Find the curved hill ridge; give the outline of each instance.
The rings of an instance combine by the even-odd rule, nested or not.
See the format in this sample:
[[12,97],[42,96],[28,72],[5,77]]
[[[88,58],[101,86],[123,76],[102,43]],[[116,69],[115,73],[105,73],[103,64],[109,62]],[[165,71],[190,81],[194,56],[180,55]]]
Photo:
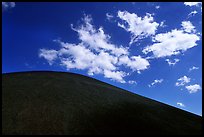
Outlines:
[[201,126],[202,122],[201,121],[202,117],[162,103],[141,96],[116,87],[98,80],[81,75],[72,73],[45,71],[38,71],[34,72],[24,72],[18,73],[2,74],[2,130],[3,134],[24,134],[28,135],[33,134],[60,134],[64,135],[105,134],[140,134],[144,135],[148,134],[152,135],[153,134],[201,134],[202,127]]

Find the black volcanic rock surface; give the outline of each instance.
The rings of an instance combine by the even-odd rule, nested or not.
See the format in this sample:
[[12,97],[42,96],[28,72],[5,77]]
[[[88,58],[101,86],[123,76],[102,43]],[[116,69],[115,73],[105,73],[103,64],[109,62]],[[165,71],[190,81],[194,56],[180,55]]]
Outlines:
[[54,72],[48,72],[30,72],[18,73],[2,74],[2,130],[3,134],[43,134],[60,134],[64,135],[105,134],[151,134],[201,134],[201,121],[202,117],[196,115],[173,107],[132,93],[92,78],[72,73]]

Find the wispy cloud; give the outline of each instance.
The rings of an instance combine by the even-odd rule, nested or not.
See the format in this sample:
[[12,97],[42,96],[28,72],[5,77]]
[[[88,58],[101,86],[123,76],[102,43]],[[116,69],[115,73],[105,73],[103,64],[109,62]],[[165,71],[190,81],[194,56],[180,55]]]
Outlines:
[[163,21],[159,24],[160,25],[158,26],[163,28],[167,26],[166,24],[165,26],[165,20]]
[[198,67],[192,66],[194,67],[189,68],[189,72],[193,71],[191,70],[196,70],[200,68]]
[[155,79],[152,83],[147,86],[151,87],[156,84],[164,82],[163,81],[163,79]]
[[14,8],[16,4],[14,3],[16,2],[2,2],[2,9],[5,10],[12,8]]
[[181,107],[185,107],[185,105],[183,103],[179,102],[177,102],[177,105]]
[[170,67],[172,65],[173,66],[180,61],[178,60],[180,59],[174,59],[174,61],[169,60],[171,59],[166,59],[166,60]]
[[133,80],[129,80],[128,83],[131,84],[137,84],[137,82]]
[[58,52],[55,50],[41,49],[40,49],[39,53],[39,57],[45,58],[48,62],[50,66],[51,65],[52,65],[54,61],[57,57]]
[[161,8],[160,7],[159,5],[154,7],[157,9]]
[[193,16],[198,13],[198,12],[194,10],[195,11],[193,11],[188,14],[188,18],[192,16]]
[[106,13],[106,18],[109,20],[111,20],[114,16],[109,13]]

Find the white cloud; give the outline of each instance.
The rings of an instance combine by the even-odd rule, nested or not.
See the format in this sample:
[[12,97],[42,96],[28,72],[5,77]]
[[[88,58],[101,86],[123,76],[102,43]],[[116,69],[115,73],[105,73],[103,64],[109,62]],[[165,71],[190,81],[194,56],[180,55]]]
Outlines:
[[173,61],[170,61],[170,59],[166,59],[166,60],[170,67],[171,65],[174,66],[178,61],[179,63],[179,59],[174,59],[174,63]]
[[188,17],[194,16],[194,15],[198,13],[198,12],[194,10],[193,12],[192,10],[192,12],[188,14]]
[[7,9],[16,7],[15,6],[15,2],[2,2],[2,9]]
[[201,90],[201,86],[197,84],[195,84],[193,85],[185,86],[186,88],[189,92],[190,93],[195,93],[199,91],[197,90]]
[[195,32],[195,28],[190,21],[183,21],[181,25],[183,30],[186,32],[191,33],[191,32]]
[[131,68],[133,71],[137,71],[144,70],[148,68],[150,64],[149,64],[148,60],[145,59],[140,56],[133,56],[129,58],[128,56],[121,56],[119,59],[118,64],[121,65],[121,64],[126,65],[126,66]]
[[81,43],[77,45],[66,43],[61,42],[61,45],[65,45],[63,46],[67,48],[63,48],[58,51],[61,56],[61,60],[62,60],[64,65],[66,65],[67,69],[73,68],[80,69],[89,69],[89,74],[92,75],[96,72],[97,73],[101,72],[104,70],[116,70],[116,66],[115,65],[117,62],[117,57],[114,56],[109,54],[106,52],[102,51],[98,53],[99,54],[93,52],[89,49],[87,48]]
[[192,7],[193,6],[199,7],[200,5],[201,11],[202,13],[202,2],[184,2],[184,5]]
[[154,7],[157,9],[161,8],[160,7],[159,5]]
[[[39,53],[39,57],[42,57],[46,59],[50,65],[56,60],[59,59],[60,65],[66,67],[67,70],[74,69],[87,70],[88,75],[101,74],[105,75],[103,77],[109,78],[118,82],[125,83],[124,77],[130,74],[120,70],[120,64],[129,67],[134,71],[136,70],[139,71],[147,69],[150,63],[145,59],[139,56],[129,56],[128,48],[124,48],[123,46],[118,46],[110,42],[110,36],[105,33],[102,27],[96,29],[92,24],[92,18],[89,16],[85,16],[83,19],[83,24],[77,27],[73,27],[71,24],[71,28],[78,33],[79,38],[81,42],[77,44],[66,43],[59,40],[54,40],[61,46],[59,50],[49,50],[41,49]],[[125,56],[129,63],[122,62],[118,60]]]
[[127,75],[126,74],[126,73],[122,71],[115,71],[105,70],[104,72],[104,76],[107,78],[109,78],[113,80],[115,80],[121,83],[126,83],[124,79],[122,78]]
[[111,20],[114,16],[108,13],[106,13],[106,18],[109,20]]
[[128,49],[123,47],[122,46],[118,47],[110,42],[109,40],[111,37],[109,35],[105,34],[103,29],[101,26],[97,31],[91,23],[92,22],[92,18],[89,16],[85,16],[84,20],[84,24],[77,28],[74,28],[73,25],[71,25],[72,29],[77,32],[78,32],[79,38],[84,44],[88,46],[88,48],[92,49],[99,52],[102,51],[109,51],[113,54],[117,56],[123,55],[124,54],[128,54]]
[[66,66],[67,69],[73,69],[71,68],[82,69],[87,69],[91,65],[92,61],[95,57],[95,54],[93,53],[88,49],[81,44],[76,45],[74,44],[65,43],[61,42],[61,45],[63,45],[63,49],[62,47],[58,52],[59,53],[62,65]]
[[[117,57],[109,54],[106,52],[102,51],[98,53],[99,54],[93,52],[80,42],[78,45],[69,43],[59,42],[61,46],[61,50],[56,51],[58,55],[58,58],[60,61],[62,66],[65,66],[67,70],[72,69],[80,69],[82,70],[87,69],[89,75],[100,74],[104,74],[104,77],[112,79],[122,83],[124,83],[123,77],[126,76],[124,72],[120,71],[116,71],[117,67],[115,64],[117,63]],[[56,59],[57,56],[54,56],[55,54],[54,50],[43,50],[43,52],[41,51],[39,55],[40,57],[44,57],[47,61],[48,59],[49,64],[52,64],[54,59]]]
[[137,84],[137,82],[133,80],[129,80],[128,83],[131,84]]
[[188,83],[190,82],[190,78],[186,76],[182,76],[184,77],[179,78],[175,84],[175,86],[183,86]]
[[159,26],[164,28],[164,27],[168,26],[163,23],[166,21],[162,21],[159,25]]
[[196,70],[200,68],[198,67],[192,66],[194,67],[189,68],[189,72],[193,70]]
[[184,2],[184,5],[192,7],[190,6],[200,6],[198,5],[203,3],[201,2]]
[[185,107],[185,105],[183,103],[179,102],[177,102],[177,105],[181,107]]
[[153,42],[155,42],[153,45],[147,46],[144,48],[142,52],[145,54],[152,52],[153,53],[153,57],[157,58],[169,56],[176,55],[181,53],[195,46],[197,46],[197,41],[201,38],[197,35],[193,33],[186,33],[186,31],[193,31],[192,24],[190,26],[186,26],[180,30],[175,29],[170,31],[171,32],[157,34],[157,35],[153,37]]
[[131,33],[131,38],[130,45],[135,42],[139,39],[141,39],[155,34],[156,30],[159,25],[157,22],[154,22],[154,19],[151,14],[147,13],[146,14],[144,17],[140,17],[136,14],[134,13],[130,13],[126,11],[118,11],[118,17],[122,20],[126,22],[124,23],[119,23],[118,21],[118,26],[122,28]]
[[48,61],[49,65],[52,65],[54,60],[58,57],[57,56],[58,52],[55,50],[41,49],[40,49],[39,53],[39,57],[43,57],[44,58]]
[[163,81],[163,79],[155,79],[152,83],[148,85],[150,87],[158,83],[162,83]]

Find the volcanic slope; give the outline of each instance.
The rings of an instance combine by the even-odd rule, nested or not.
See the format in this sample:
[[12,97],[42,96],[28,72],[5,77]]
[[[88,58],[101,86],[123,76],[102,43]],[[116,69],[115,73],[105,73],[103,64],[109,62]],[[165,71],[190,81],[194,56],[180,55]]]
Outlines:
[[25,135],[38,134],[45,135],[49,134],[76,135],[82,135],[93,134],[98,135],[103,134],[107,135],[112,134],[132,134],[137,135],[156,134],[173,134],[177,135],[182,134],[201,134],[201,121],[202,117],[165,104],[157,101],[152,100],[119,88],[92,78],[77,74],[61,72],[39,71],[35,71],[33,72],[25,72],[2,74],[2,131],[4,135],[13,134],[21,134]]

